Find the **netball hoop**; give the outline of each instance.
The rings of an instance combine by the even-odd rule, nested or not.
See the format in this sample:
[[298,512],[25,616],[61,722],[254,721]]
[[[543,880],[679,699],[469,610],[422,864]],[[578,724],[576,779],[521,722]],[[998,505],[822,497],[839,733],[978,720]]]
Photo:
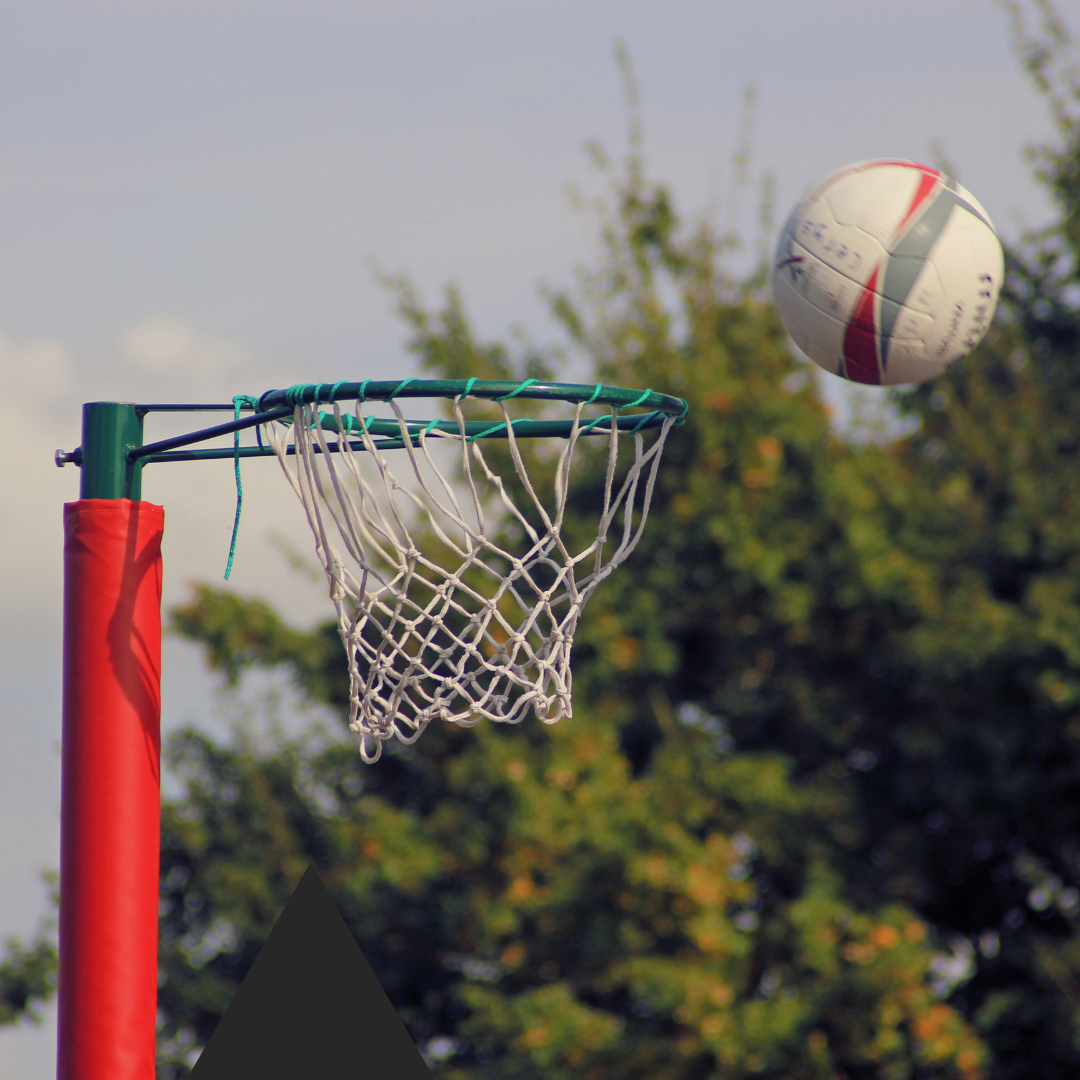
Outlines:
[[[571,645],[581,610],[596,586],[631,553],[643,532],[664,440],[685,409],[682,402],[651,393],[602,387],[544,387],[574,405],[571,419],[553,422],[509,416],[509,399],[533,396],[535,384],[435,383],[416,380],[381,392],[372,384],[296,388],[284,395],[294,407],[290,425],[271,425],[266,432],[310,523],[328,582],[350,671],[350,725],[359,736],[365,761],[377,760],[386,739],[413,742],[433,719],[471,726],[482,719],[515,724],[530,711],[547,724],[571,715]],[[574,550],[561,533],[579,440],[589,435],[604,439],[603,480],[596,486],[596,527]],[[554,462],[546,462],[546,493],[528,468],[521,441],[542,432],[564,439]],[[407,421],[397,401],[410,394],[451,398],[453,420]],[[499,420],[467,421],[462,406],[471,395],[498,402]],[[585,406],[656,406],[645,415],[583,417]],[[387,401],[394,417],[380,422],[364,414],[369,400]],[[627,435],[634,449],[621,471],[620,444]],[[500,440],[498,463],[484,441]],[[332,413],[319,410],[320,399],[331,405]],[[645,432],[657,431],[646,449]]]
[[[161,508],[140,501],[142,471],[150,463],[233,458],[238,473],[241,458],[275,455],[303,506],[328,583],[350,672],[350,718],[366,761],[377,761],[388,738],[411,742],[435,719],[469,726],[482,719],[515,724],[530,712],[549,724],[571,715],[571,646],[582,608],[599,583],[630,555],[643,533],[665,440],[687,411],[686,402],[659,393],[593,385],[473,380],[368,381],[298,386],[220,405],[95,403],[84,405],[82,446],[55,459],[81,466],[80,501],[65,506],[65,612],[58,1077],[62,1080],[151,1080],[154,1074],[159,820]],[[149,413],[226,410],[235,414],[229,422],[144,445],[142,424]],[[400,403],[411,398],[445,399],[450,415],[445,419],[408,420]],[[585,508],[595,513],[595,527],[569,537],[568,518],[578,531]],[[240,432],[254,427],[258,445],[240,446]],[[232,448],[197,445],[232,434]],[[390,416],[372,414],[379,403]]]

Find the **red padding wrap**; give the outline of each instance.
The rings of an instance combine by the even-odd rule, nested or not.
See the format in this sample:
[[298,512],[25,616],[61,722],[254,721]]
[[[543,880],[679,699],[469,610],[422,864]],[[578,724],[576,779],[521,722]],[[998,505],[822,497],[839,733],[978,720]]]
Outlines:
[[58,1080],[154,1080],[160,825],[160,665],[163,508],[143,501],[88,499],[64,506],[65,542],[61,872]]

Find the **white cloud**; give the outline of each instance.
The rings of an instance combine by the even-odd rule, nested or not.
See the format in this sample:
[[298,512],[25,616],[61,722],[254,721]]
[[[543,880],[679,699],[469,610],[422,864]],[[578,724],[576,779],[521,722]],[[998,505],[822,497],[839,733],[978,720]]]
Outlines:
[[0,548],[6,555],[0,566],[0,606],[10,617],[40,620],[42,607],[51,608],[59,602],[58,559],[61,545],[59,518],[64,486],[51,456],[63,440],[61,421],[75,376],[71,352],[62,342],[48,337],[19,342],[0,333],[0,397],[5,403],[5,461],[0,473]]
[[51,338],[40,338],[18,343],[0,334],[0,396],[7,403],[15,403],[30,397],[40,402],[44,394],[49,398],[68,389],[72,383],[73,371],[70,351],[60,342]]
[[122,357],[138,370],[153,376],[183,375],[186,380],[204,388],[219,384],[225,376],[238,372],[251,363],[251,353],[238,343],[207,334],[181,320],[170,317],[152,317],[137,322],[121,333],[119,344]]

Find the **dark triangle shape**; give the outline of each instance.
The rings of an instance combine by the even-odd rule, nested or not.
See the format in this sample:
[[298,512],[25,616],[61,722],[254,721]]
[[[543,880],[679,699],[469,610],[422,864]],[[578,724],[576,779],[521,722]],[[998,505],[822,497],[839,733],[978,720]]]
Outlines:
[[327,1080],[430,1080],[432,1075],[312,865],[305,873],[191,1073],[191,1080],[271,1080],[309,1077]]

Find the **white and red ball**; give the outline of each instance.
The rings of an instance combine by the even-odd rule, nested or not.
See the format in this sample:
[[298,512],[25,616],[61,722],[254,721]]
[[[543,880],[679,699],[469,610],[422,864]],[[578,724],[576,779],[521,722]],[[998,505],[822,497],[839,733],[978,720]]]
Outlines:
[[905,161],[881,160],[856,163],[829,176],[796,207],[782,230],[772,272],[774,299],[783,323],[799,349],[824,370],[856,382],[883,385],[914,383],[935,377],[974,348],[986,333],[996,306],[1004,269],[1002,248],[987,213],[967,190],[936,168]]

